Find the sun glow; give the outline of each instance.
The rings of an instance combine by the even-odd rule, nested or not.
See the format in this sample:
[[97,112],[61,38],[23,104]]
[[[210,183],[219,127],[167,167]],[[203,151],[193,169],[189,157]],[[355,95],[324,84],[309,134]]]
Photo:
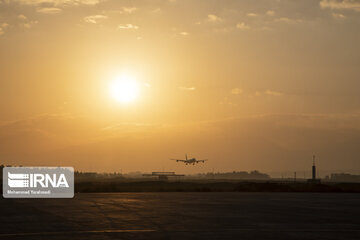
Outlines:
[[127,103],[135,101],[139,95],[140,91],[140,86],[135,77],[131,75],[127,74],[122,74],[114,79],[109,85],[109,90],[110,96],[120,103]]

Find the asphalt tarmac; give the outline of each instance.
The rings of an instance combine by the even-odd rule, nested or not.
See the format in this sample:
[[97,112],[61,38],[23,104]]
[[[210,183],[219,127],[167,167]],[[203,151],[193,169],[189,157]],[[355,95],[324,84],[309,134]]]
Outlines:
[[230,192],[218,193],[214,192],[204,193],[182,192],[184,193],[104,193],[76,194],[73,199],[0,199],[0,239],[150,239],[277,239],[327,239],[360,240],[360,194],[342,193],[258,193]]

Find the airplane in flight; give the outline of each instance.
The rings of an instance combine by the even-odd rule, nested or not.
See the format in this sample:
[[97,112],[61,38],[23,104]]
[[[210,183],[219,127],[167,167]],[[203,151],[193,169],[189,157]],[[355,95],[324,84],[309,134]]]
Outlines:
[[196,165],[194,164],[199,163],[201,162],[203,163],[208,160],[206,159],[197,160],[196,158],[189,158],[189,160],[186,153],[185,155],[185,159],[169,159],[171,160],[175,160],[177,162],[183,162],[187,165],[189,164]]

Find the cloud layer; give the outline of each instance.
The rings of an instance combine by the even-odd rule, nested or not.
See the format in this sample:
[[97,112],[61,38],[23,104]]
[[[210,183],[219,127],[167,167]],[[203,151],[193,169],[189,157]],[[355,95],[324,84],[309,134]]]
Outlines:
[[131,170],[151,171],[154,165],[160,164],[162,159],[183,154],[185,151],[211,159],[211,167],[215,167],[220,170],[229,170],[260,169],[266,171],[271,171],[285,169],[305,169],[310,166],[312,154],[318,154],[320,169],[324,171],[342,169],[346,166],[351,166],[355,169],[360,167],[358,160],[360,153],[358,146],[360,142],[360,115],[267,115],[193,123],[169,125],[164,124],[122,123],[103,127],[98,124],[84,124],[84,119],[67,115],[43,115],[33,118],[0,124],[0,153],[6,164],[24,164],[34,161],[41,164],[54,165],[67,163],[80,169],[95,170],[93,169],[109,170],[109,166]]

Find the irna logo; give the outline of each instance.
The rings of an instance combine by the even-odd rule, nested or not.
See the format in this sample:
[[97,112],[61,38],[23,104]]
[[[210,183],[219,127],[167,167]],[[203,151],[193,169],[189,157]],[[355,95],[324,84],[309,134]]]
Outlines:
[[54,188],[64,187],[68,188],[69,186],[64,174],[60,174],[58,177],[55,173],[51,175],[49,174],[39,174],[41,173],[33,174],[26,174],[12,173],[8,172],[8,186],[14,188],[22,188],[27,187],[34,188],[41,187],[46,188],[50,186]]
[[6,198],[72,198],[74,195],[74,169],[71,167],[5,167],[3,170],[3,196]]

